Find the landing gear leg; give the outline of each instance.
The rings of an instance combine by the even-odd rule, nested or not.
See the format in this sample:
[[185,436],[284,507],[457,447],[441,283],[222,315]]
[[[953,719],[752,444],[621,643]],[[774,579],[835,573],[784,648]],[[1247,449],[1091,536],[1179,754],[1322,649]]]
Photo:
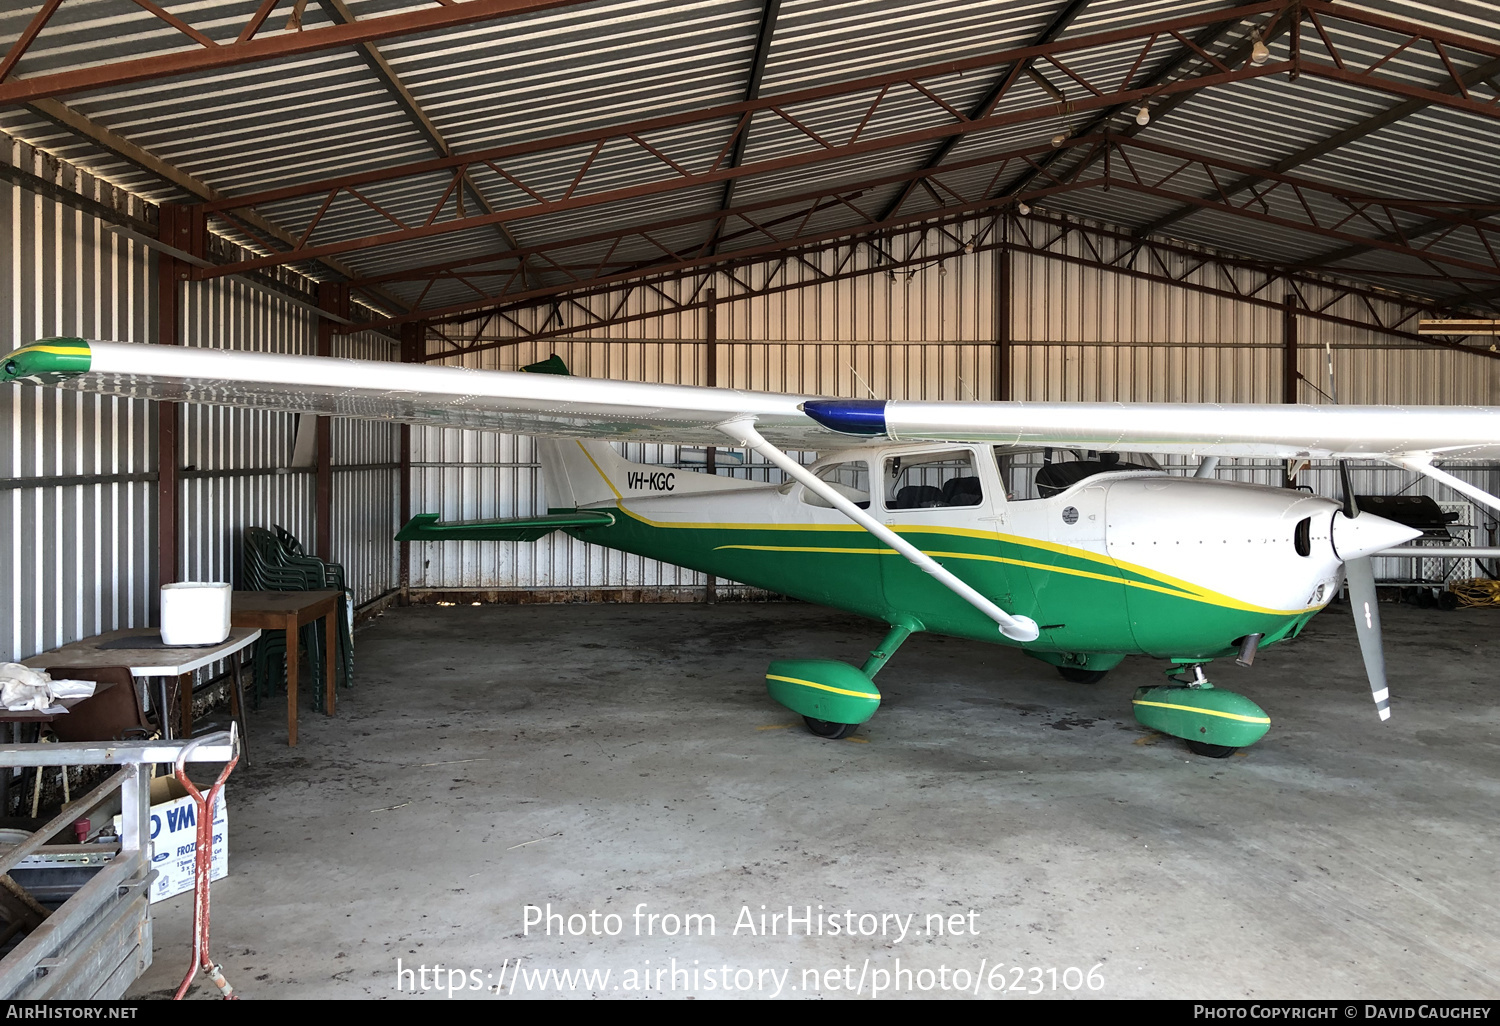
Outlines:
[[910,635],[922,628],[915,621],[893,624],[885,637],[859,671],[844,663],[818,661],[774,664],[768,678],[773,698],[802,715],[809,731],[820,738],[833,740],[847,738],[875,712],[875,706],[867,703],[872,699],[878,704],[879,695],[872,680]]
[[[1190,738],[1184,738],[1187,746],[1193,753],[1209,758],[1218,759],[1229,758],[1239,749],[1235,746],[1217,745]],[[1205,675],[1202,664],[1193,664],[1186,668],[1186,672],[1171,677],[1189,688],[1200,689],[1213,687]]]

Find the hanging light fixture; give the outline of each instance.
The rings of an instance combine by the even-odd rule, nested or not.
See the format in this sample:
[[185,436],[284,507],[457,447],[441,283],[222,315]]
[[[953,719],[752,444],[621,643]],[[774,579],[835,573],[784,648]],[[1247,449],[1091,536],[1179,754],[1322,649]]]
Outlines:
[[1256,32],[1252,37],[1253,42],[1250,55],[1250,63],[1256,67],[1263,66],[1271,57],[1269,49]]
[[1031,213],[1031,209],[1029,205],[1023,201],[1019,201],[1016,206],[1016,209],[1019,214],[1023,216],[1027,216]]
[[1057,148],[1061,147],[1067,140],[1067,134],[1058,134],[1051,139],[1051,143],[1052,147]]
[[1143,127],[1149,124],[1150,120],[1150,114],[1147,104],[1142,103],[1135,117],[1136,124]]

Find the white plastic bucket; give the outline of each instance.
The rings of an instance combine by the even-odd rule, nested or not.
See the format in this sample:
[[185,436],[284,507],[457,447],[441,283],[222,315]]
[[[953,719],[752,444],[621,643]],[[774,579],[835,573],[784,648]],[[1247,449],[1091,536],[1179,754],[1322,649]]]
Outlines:
[[161,634],[163,642],[170,646],[209,645],[221,643],[229,636],[230,628],[231,584],[217,582],[183,582],[161,586]]

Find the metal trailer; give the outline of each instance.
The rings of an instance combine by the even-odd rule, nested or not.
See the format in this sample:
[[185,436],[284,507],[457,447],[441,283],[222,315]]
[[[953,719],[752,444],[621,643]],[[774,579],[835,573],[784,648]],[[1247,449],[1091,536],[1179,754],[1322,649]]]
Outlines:
[[[0,746],[0,772],[17,767],[68,766],[120,766],[118,771],[0,858],[0,881],[19,867],[45,861],[87,878],[57,908],[44,916],[0,963],[0,1000],[119,999],[153,961],[149,886],[153,876],[149,800],[150,766],[165,763],[230,763],[238,742],[233,732],[221,732],[192,741],[94,742]],[[117,845],[48,845],[49,840],[81,818],[119,804],[122,826]],[[39,915],[46,907],[23,888],[6,885],[6,908],[19,905]]]

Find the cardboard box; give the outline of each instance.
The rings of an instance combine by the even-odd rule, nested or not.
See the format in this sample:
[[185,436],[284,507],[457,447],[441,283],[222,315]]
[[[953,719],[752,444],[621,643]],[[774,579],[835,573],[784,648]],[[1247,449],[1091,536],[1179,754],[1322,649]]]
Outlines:
[[[197,836],[197,804],[173,776],[160,776],[152,779],[150,791],[150,828],[152,847],[152,865],[157,874],[151,884],[149,901],[154,902],[193,890]],[[220,794],[215,806],[210,881],[223,879],[228,873],[227,791]],[[121,829],[121,816],[114,819],[117,834]]]

